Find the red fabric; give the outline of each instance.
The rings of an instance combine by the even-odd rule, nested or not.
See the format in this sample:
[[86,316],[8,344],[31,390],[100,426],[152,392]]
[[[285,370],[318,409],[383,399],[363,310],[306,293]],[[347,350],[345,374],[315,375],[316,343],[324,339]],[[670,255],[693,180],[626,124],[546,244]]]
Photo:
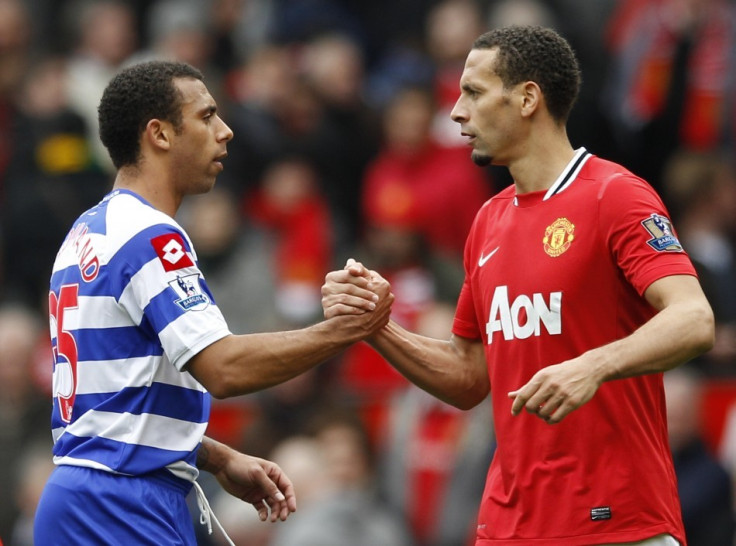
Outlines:
[[[478,546],[534,543],[541,546],[632,542],[666,532],[685,543],[675,478],[668,442],[665,403],[661,373],[604,383],[592,399],[553,427],[527,412],[512,417],[507,393],[524,385],[540,368],[565,361],[627,335],[655,314],[641,294],[655,279],[674,274],[696,274],[687,256],[668,236],[669,228],[659,231],[649,223],[654,212],[660,226],[666,226],[664,205],[648,184],[610,162],[591,156],[567,188],[545,200],[543,192],[515,196],[513,186],[503,191],[484,207],[470,233],[465,258],[466,278],[458,304],[453,331],[456,335],[483,340],[492,388],[497,447],[488,475],[479,517]],[[611,519],[594,519],[603,509],[611,510]],[[646,225],[662,236],[653,237]]]
[[367,168],[363,191],[363,211],[367,225],[386,225],[416,228],[423,233],[430,244],[439,251],[461,256],[468,230],[478,209],[490,195],[490,186],[484,171],[471,162],[469,149],[444,148],[431,143],[422,153],[406,156],[387,151],[382,152]]
[[13,119],[11,108],[8,103],[0,99],[0,203],[2,203],[5,197],[4,176],[11,157],[13,147],[10,136],[12,134],[11,127]]
[[446,66],[441,69],[436,76],[434,84],[435,97],[439,109],[452,108],[457,101],[460,95],[459,83],[464,67],[464,62],[454,66]]
[[436,403],[423,417],[419,424],[417,437],[412,439],[409,448],[410,452],[409,457],[410,464],[408,481],[410,489],[408,504],[410,508],[409,520],[413,533],[420,541],[429,543],[434,534],[435,525],[440,518],[439,511],[443,504],[445,488],[454,468],[456,453],[456,447],[462,425],[462,416],[459,412],[445,409]]
[[[631,80],[623,83],[628,86],[627,110],[634,118],[646,122],[660,114],[665,104],[670,85],[676,46],[683,37],[680,30],[672,27],[670,20],[677,18],[676,2],[669,0],[627,0],[622,3],[612,18],[608,31],[608,44],[614,54],[625,60],[626,70],[631,72]],[[683,145],[693,149],[707,149],[717,145],[727,122],[723,114],[734,104],[733,89],[730,80],[736,36],[736,11],[729,3],[722,0],[715,0],[702,5],[699,25],[692,36],[694,41],[687,68],[688,76],[683,116],[679,130]]]
[[[343,387],[365,399],[387,403],[393,393],[409,384],[407,380],[385,361],[383,357],[366,343],[359,343],[348,348],[345,352],[339,371],[338,378]],[[390,282],[395,299],[392,308],[392,319],[409,330],[415,330],[419,316],[435,299],[431,276],[429,272],[419,267],[407,267],[397,271],[382,271],[381,274]]]
[[326,271],[330,269],[332,257],[332,245],[329,210],[325,201],[315,194],[309,195],[287,209],[280,208],[262,193],[258,192],[246,200],[246,213],[250,219],[276,232],[279,238],[276,254],[277,274],[280,280],[316,282],[321,285]]

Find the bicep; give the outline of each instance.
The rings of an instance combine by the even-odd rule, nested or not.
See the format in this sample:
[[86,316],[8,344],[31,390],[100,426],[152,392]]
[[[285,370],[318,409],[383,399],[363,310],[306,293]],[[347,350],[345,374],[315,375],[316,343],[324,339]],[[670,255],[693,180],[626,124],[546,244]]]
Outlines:
[[655,281],[645,290],[644,295],[647,301],[659,312],[673,303],[683,303],[706,308],[710,307],[697,278],[691,275],[671,275],[659,279]]
[[484,345],[481,339],[472,339],[452,334],[450,341],[451,346],[468,373],[472,378],[473,383],[479,387],[480,391],[486,394],[490,391],[490,383]]

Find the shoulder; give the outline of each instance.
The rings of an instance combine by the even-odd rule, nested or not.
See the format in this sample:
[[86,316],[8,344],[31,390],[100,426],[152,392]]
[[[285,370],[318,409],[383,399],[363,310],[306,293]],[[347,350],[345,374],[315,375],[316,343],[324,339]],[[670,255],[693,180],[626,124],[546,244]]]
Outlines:
[[513,201],[516,195],[516,192],[514,184],[510,184],[510,185],[501,190],[484,203],[483,208],[500,207],[505,207],[513,204]]
[[106,234],[110,253],[116,255],[131,264],[144,263],[156,255],[162,259],[174,260],[187,252],[193,252],[191,242],[183,229],[173,218],[154,208],[136,195],[125,192],[112,193],[109,198],[106,220]]
[[515,194],[515,186],[512,184],[488,199],[484,202],[477,212],[473,226],[474,229],[480,224],[486,222],[491,218],[499,214],[501,210],[504,210],[513,205]]
[[651,196],[656,196],[656,192],[648,182],[633,173],[620,164],[593,155],[586,163],[579,176],[581,180],[586,181],[594,189],[599,200],[614,200],[619,202],[629,196],[633,197],[639,194],[645,194]]
[[134,194],[121,192],[110,194],[106,222],[107,233],[109,237],[123,241],[134,239],[137,234],[144,233],[152,236],[170,233],[178,233],[183,236],[185,235],[183,228],[170,216],[156,209]]

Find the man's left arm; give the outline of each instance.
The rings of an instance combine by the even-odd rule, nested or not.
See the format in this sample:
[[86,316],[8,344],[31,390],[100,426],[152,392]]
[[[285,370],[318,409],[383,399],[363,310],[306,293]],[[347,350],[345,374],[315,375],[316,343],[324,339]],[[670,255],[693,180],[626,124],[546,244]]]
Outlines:
[[653,282],[644,293],[645,298],[659,312],[627,337],[586,352],[576,358],[544,368],[535,374],[527,384],[507,395],[513,399],[512,413],[517,416],[523,408],[550,423],[558,423],[571,412],[590,400],[603,382],[669,370],[709,350],[714,344],[714,317],[710,306],[696,277],[688,275],[671,275]]
[[255,507],[261,520],[265,521],[269,519],[273,522],[279,520],[285,521],[290,514],[296,510],[296,500],[292,483],[277,464],[270,461],[243,454],[205,435],[197,454],[197,467],[213,474],[225,491]]

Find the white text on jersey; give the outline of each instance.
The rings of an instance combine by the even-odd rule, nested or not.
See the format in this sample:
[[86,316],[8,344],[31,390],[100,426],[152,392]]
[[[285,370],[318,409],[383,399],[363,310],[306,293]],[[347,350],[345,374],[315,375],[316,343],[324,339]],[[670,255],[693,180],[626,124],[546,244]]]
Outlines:
[[541,327],[543,324],[548,334],[553,335],[561,334],[562,325],[561,318],[562,292],[552,292],[547,299],[543,294],[535,293],[531,296],[521,294],[509,305],[508,286],[498,286],[495,290],[491,304],[488,323],[486,325],[486,331],[489,345],[493,342],[494,332],[501,331],[505,340],[518,339],[526,339],[533,335],[537,336],[541,335]]
[[62,247],[62,250],[69,245],[73,245],[78,260],[78,264],[82,278],[86,282],[90,282],[96,278],[100,267],[99,259],[94,250],[90,235],[88,234],[89,228],[86,223],[80,223],[74,227],[67,237]]

